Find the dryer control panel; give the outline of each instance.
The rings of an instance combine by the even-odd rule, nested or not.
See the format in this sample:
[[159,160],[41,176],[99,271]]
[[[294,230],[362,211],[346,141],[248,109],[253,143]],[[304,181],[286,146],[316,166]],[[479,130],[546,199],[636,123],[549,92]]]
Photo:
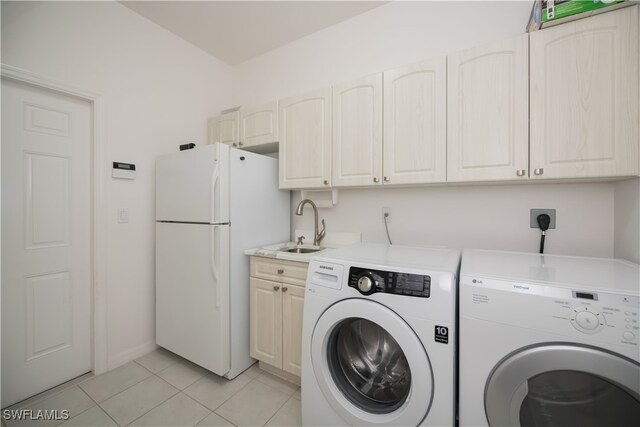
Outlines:
[[377,292],[418,297],[429,298],[431,289],[431,277],[428,275],[421,275],[405,273],[376,270],[356,267],[351,267],[349,270],[348,286],[355,288],[363,295],[369,295]]

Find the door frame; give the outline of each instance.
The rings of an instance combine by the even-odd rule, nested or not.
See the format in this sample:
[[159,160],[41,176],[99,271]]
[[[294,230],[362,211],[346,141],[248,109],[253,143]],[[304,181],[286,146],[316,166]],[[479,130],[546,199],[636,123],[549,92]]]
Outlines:
[[93,373],[97,375],[107,371],[107,310],[106,291],[107,269],[106,257],[107,253],[107,232],[105,175],[106,171],[105,142],[103,126],[104,122],[104,106],[102,96],[87,90],[74,87],[16,67],[0,63],[0,77],[30,86],[54,92],[88,102],[91,107],[92,117],[91,152],[90,177],[92,181],[91,192],[91,263],[90,267],[91,275],[91,309],[92,359]]

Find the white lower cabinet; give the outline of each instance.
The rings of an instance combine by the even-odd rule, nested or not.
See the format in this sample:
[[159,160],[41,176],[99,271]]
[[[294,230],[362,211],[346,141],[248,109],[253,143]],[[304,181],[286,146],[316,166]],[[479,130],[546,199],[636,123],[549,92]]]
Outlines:
[[459,182],[465,181],[522,180],[528,179],[528,82],[528,34],[448,55],[448,102],[447,181]]
[[296,376],[300,376],[301,363],[302,329],[305,283],[308,263],[274,260],[258,257],[251,257],[250,295],[250,356],[256,359],[278,369]]
[[638,92],[638,7],[634,6],[574,21],[532,33],[530,37],[531,59],[531,157],[531,179],[629,176],[638,174],[638,111],[639,107]]

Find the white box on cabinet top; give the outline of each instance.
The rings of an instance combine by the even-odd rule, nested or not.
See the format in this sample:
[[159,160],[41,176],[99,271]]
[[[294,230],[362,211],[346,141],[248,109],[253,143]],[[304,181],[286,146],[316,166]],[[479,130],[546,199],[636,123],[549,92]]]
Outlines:
[[527,179],[528,155],[528,35],[524,34],[518,37],[448,55],[448,110],[447,181],[481,181]]
[[309,188],[328,188],[331,184],[331,87],[327,87],[301,95],[279,100],[279,121],[280,141],[279,145],[280,173],[280,188],[286,189]]
[[603,177],[635,175],[638,170],[638,7],[630,7],[553,27],[531,34],[531,162],[532,178],[562,178]]
[[445,182],[446,176],[446,57],[438,57],[421,63],[384,72],[384,143],[383,182],[391,184],[413,184],[437,182]]

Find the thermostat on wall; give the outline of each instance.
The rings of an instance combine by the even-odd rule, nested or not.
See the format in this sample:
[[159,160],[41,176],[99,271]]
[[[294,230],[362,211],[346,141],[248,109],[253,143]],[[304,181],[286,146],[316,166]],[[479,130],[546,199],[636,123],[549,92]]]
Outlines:
[[112,176],[113,178],[128,179],[135,179],[136,175],[135,164],[124,163],[120,162],[113,162],[113,167]]

